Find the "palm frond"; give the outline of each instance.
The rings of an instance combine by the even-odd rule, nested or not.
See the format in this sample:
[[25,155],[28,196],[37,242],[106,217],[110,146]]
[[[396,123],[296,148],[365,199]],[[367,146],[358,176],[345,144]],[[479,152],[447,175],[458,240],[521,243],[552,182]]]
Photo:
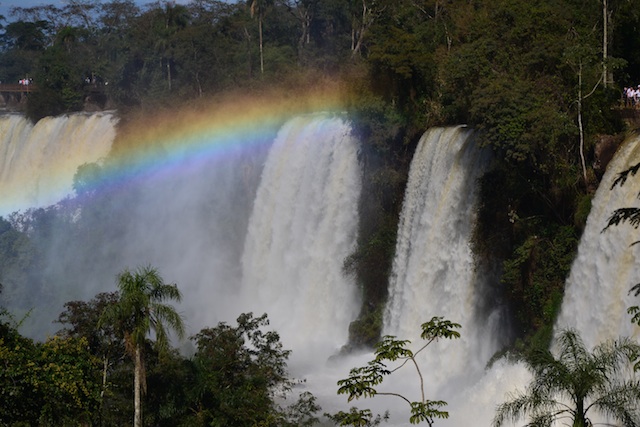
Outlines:
[[627,222],[635,228],[638,228],[640,225],[640,208],[632,207],[628,207],[626,208],[622,208],[616,209],[608,219],[607,224],[603,230],[603,232],[610,227],[615,226]]
[[630,175],[631,176],[632,176],[636,174],[640,168],[640,163],[634,165],[627,169],[619,173],[617,177],[612,184],[610,189],[612,190],[617,186],[623,186]]
[[544,426],[550,425],[543,423],[543,420],[552,419],[563,413],[568,412],[568,408],[556,400],[550,398],[546,395],[540,394],[529,390],[529,393],[520,393],[511,400],[504,403],[498,406],[493,422],[493,427],[500,427],[507,421],[515,422],[528,416],[533,420],[537,420],[538,424],[531,424],[529,425]]
[[619,384],[612,385],[608,390],[592,403],[588,409],[592,407],[603,414],[619,421],[625,426],[634,427],[640,426],[640,381],[625,381]]

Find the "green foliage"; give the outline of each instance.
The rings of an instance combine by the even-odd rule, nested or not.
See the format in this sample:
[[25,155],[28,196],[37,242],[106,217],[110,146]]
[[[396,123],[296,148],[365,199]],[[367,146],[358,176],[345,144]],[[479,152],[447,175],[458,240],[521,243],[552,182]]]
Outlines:
[[520,392],[511,400],[499,406],[492,425],[498,427],[509,421],[516,422],[524,416],[529,416],[531,421],[530,425],[548,425],[560,419],[569,418],[574,426],[586,427],[589,423],[588,413],[598,412],[621,422],[625,425],[637,425],[640,421],[640,384],[637,380],[627,377],[629,371],[624,369],[640,357],[640,345],[626,338],[602,343],[589,352],[575,331],[565,330],[557,338],[557,356],[545,348],[538,348],[526,356],[525,363],[534,376],[525,393]]
[[146,392],[146,377],[144,373],[144,358],[143,351],[147,336],[152,330],[155,335],[155,346],[158,351],[163,352],[169,350],[168,329],[174,330],[181,339],[184,334],[184,325],[181,315],[170,305],[164,302],[168,300],[181,301],[181,294],[175,284],[166,284],[156,269],[149,266],[143,268],[139,268],[133,273],[126,269],[117,276],[120,298],[116,303],[106,307],[98,322],[98,328],[110,327],[121,329],[124,335],[126,349],[134,362],[134,425],[138,427],[142,426],[141,395],[143,388]]
[[43,393],[46,398],[41,410],[41,421],[46,420],[46,424],[53,425],[63,425],[71,422],[88,421],[92,412],[97,408],[101,390],[97,368],[100,366],[100,361],[89,353],[86,339],[81,339],[53,337],[42,345],[40,349],[40,357],[43,363],[37,375],[37,384],[42,386]]
[[315,419],[313,414],[319,409],[315,403],[315,398],[308,394],[301,395],[297,403],[291,407],[283,409],[275,403],[275,397],[288,395],[294,383],[287,375],[286,363],[291,351],[284,349],[276,332],[263,330],[269,323],[266,314],[254,318],[252,313],[244,313],[237,318],[237,326],[233,327],[223,322],[214,328],[206,328],[192,338],[196,343],[197,349],[193,359],[198,375],[198,381],[195,388],[191,410],[194,414],[193,425],[230,425],[241,426],[270,425],[271,421],[279,425],[311,425]]
[[640,307],[636,306],[632,306],[627,309],[628,314],[632,315],[632,317],[631,322],[634,323],[638,324],[640,327]]
[[447,405],[447,403],[443,401],[429,401],[425,402],[411,402],[411,409],[410,424],[418,424],[424,421],[433,426],[433,418],[447,419],[449,416],[448,412],[439,410],[439,408]]
[[95,163],[86,163],[79,166],[73,178],[73,188],[77,195],[80,196],[85,195],[91,191],[102,176],[103,170],[99,164]]
[[[66,326],[56,334],[63,338],[83,339],[87,341],[89,350],[92,356],[100,361],[101,367],[97,373],[101,378],[101,396],[99,408],[92,412],[91,417],[94,423],[117,424],[130,421],[128,401],[123,399],[122,388],[129,390],[131,366],[127,364],[126,352],[123,332],[117,324],[100,324],[100,319],[104,312],[117,304],[119,297],[117,292],[111,293],[99,293],[89,301],[70,301],[64,304],[65,309],[59,316],[56,322]],[[123,419],[123,412],[128,415]]]
[[349,326],[349,348],[362,346],[373,347],[380,337],[380,333],[383,323],[383,317],[384,307],[381,303],[376,306],[371,307],[371,305],[363,306],[362,311],[357,319],[352,322]]
[[340,411],[334,414],[325,413],[325,415],[339,426],[370,427],[376,426],[380,425],[383,421],[387,421],[389,417],[388,411],[383,415],[378,414],[374,417],[370,409],[359,410],[355,407],[351,407],[349,412]]
[[[408,346],[412,343],[408,340],[400,340],[393,336],[384,336],[375,348],[375,358],[362,367],[358,367],[351,369],[349,377],[338,381],[338,394],[347,394],[349,402],[362,397],[369,398],[379,395],[395,396],[405,401],[410,407],[410,423],[415,424],[423,421],[432,426],[435,418],[448,418],[448,413],[440,409],[447,404],[443,401],[427,400],[424,396],[424,381],[416,356],[434,341],[442,338],[447,339],[455,339],[461,336],[457,330],[462,326],[440,317],[434,317],[421,325],[421,338],[426,341],[416,352],[412,351]],[[400,369],[409,362],[413,365],[419,378],[422,397],[421,401],[411,401],[400,393],[378,391],[377,387],[383,382],[385,377]],[[359,411],[354,409],[348,414],[335,414],[338,419],[347,423],[342,425],[367,425],[371,420],[371,411]],[[387,367],[388,362],[395,362],[396,360],[401,362],[398,366],[392,369]]]
[[168,328],[173,329],[181,338],[184,334],[184,325],[181,317],[172,306],[164,303],[164,301],[173,300],[180,302],[182,297],[180,292],[175,284],[166,284],[156,269],[148,266],[139,268],[133,272],[126,269],[119,274],[117,279],[120,297],[117,304],[107,306],[105,311],[99,322],[99,326],[116,325],[121,326],[126,339],[131,346],[128,350],[133,351],[135,347],[143,344],[148,334],[153,330],[156,337],[156,344],[160,350],[168,347]]
[[[144,408],[145,424],[161,427],[173,427],[181,425],[190,418],[191,392],[191,387],[198,382],[197,372],[192,361],[179,354],[176,349],[159,353],[152,349],[148,349],[145,360],[147,391]],[[130,423],[129,419],[125,420]]]
[[98,406],[100,395],[99,378],[96,374],[96,368],[100,363],[88,352],[86,339],[63,339],[55,337],[42,344],[35,344],[31,340],[21,337],[14,329],[8,334],[0,339],[0,364],[4,367],[0,372],[0,394],[4,403],[0,408],[0,422],[7,425],[14,425],[22,422],[34,425],[53,426],[76,425],[89,420],[91,412]]
[[84,93],[85,78],[95,75],[95,59],[96,51],[93,45],[92,36],[88,30],[79,27],[63,26],[57,29],[53,45],[47,47],[38,58],[37,68],[31,71],[38,90],[31,93],[27,104],[26,115],[34,122],[45,116],[50,116],[68,112],[82,110],[84,103]]
[[583,228],[586,223],[589,214],[591,210],[593,197],[590,193],[579,198],[577,205],[576,211],[574,217],[574,224],[578,227]]
[[38,419],[42,396],[33,385],[37,381],[36,372],[36,348],[33,342],[19,335],[18,331],[9,323],[2,322],[0,325],[2,334],[0,338],[0,379],[0,395],[3,403],[0,407],[0,423],[9,424],[16,422],[28,422],[35,423]]
[[542,334],[537,338],[547,345],[551,337],[552,327],[560,307],[562,300],[564,282],[570,270],[578,240],[574,230],[571,226],[549,228],[544,235],[536,235],[528,237],[515,251],[514,256],[504,262],[504,271],[501,281],[506,288],[509,297],[518,309],[517,318],[524,337],[530,338],[537,333]]

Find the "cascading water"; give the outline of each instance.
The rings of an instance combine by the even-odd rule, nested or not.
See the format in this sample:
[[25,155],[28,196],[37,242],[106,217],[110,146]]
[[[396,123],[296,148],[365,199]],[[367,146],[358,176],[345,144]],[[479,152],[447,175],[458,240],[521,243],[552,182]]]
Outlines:
[[16,210],[47,206],[55,203],[72,193],[73,178],[78,166],[98,161],[107,156],[115,136],[115,116],[109,113],[83,114],[79,113],[65,116],[44,118],[34,125],[22,115],[12,114],[0,116],[0,215],[4,216]]
[[[240,278],[240,259],[248,220],[263,162],[275,132],[266,129],[236,142],[227,133],[220,137],[223,149],[201,151],[193,155],[187,142],[217,146],[218,141],[207,135],[195,134],[178,147],[162,146],[165,141],[155,141],[154,165],[169,166],[144,169],[139,167],[135,175],[119,170],[112,158],[106,166],[103,180],[87,195],[58,203],[50,209],[37,213],[36,221],[40,221],[30,236],[36,257],[27,275],[0,270],[0,281],[4,286],[0,304],[11,308],[18,318],[34,307],[20,331],[41,340],[61,327],[51,322],[63,311],[63,303],[78,299],[89,300],[98,293],[116,291],[115,276],[124,269],[150,265],[157,268],[166,281],[177,283],[186,297],[179,309],[185,312],[191,333],[196,333],[201,327],[214,326],[221,320],[233,320],[245,309],[234,304]],[[16,116],[5,119],[15,124],[13,134],[5,134],[1,147],[19,147],[23,155],[0,159],[0,164],[10,164],[14,174],[1,169],[0,194],[16,192],[31,182],[45,182],[49,169],[68,178],[67,191],[71,192],[71,181],[80,163],[98,160],[111,146],[111,137],[103,154],[81,158],[75,163],[67,161],[64,155],[72,144],[71,151],[81,153],[86,145],[94,144],[116,133],[115,121],[110,114],[96,113],[42,119],[32,130],[36,137],[24,130],[19,142],[20,119]],[[32,167],[28,159],[41,156],[47,168]],[[19,174],[20,170],[29,170],[30,176]],[[26,207],[32,206],[30,201],[25,201]]]
[[[450,420],[438,420],[438,425],[461,426],[490,424],[494,400],[469,394],[470,390],[495,388],[502,389],[504,378],[488,387],[476,384],[483,376],[486,363],[498,348],[497,314],[480,314],[477,309],[486,279],[476,270],[470,244],[475,214],[477,180],[489,164],[490,154],[476,146],[473,132],[463,127],[430,129],[421,138],[413,158],[400,221],[388,303],[385,312],[383,333],[412,340],[414,351],[421,346],[419,335],[420,325],[435,316],[442,316],[462,325],[460,340],[440,340],[423,352],[420,360],[423,370],[427,399],[442,399],[449,402]],[[419,383],[416,372],[408,365],[386,379],[380,390],[401,393],[410,399],[419,400]],[[361,404],[379,414],[391,409],[391,425],[408,425],[409,407],[399,399],[377,397]],[[348,366],[361,366],[371,358],[371,354],[348,357],[343,363]],[[342,371],[342,379],[349,373]]]
[[325,360],[347,342],[348,324],[355,318],[359,304],[355,285],[342,273],[343,260],[354,250],[358,220],[357,207],[361,185],[360,170],[357,157],[357,144],[351,133],[350,125],[342,118],[323,115],[311,115],[292,119],[281,129],[268,155],[256,197],[244,247],[243,265],[242,298],[257,313],[268,312],[272,327],[280,333],[285,347],[294,349],[292,358],[315,363]]
[[476,317],[476,309],[484,279],[476,274],[470,243],[475,215],[477,181],[488,164],[488,152],[477,148],[471,131],[461,127],[431,129],[422,137],[413,158],[399,225],[397,244],[384,321],[384,333],[414,340],[419,337],[420,325],[435,316],[442,316],[462,325],[462,340],[438,343],[438,349],[425,356],[430,369],[438,378],[432,378],[436,383],[483,368],[485,363],[496,349],[490,331],[484,331]]
[[630,177],[624,186],[611,188],[617,174],[640,162],[640,137],[637,136],[626,141],[609,164],[592,202],[592,207],[579,245],[577,257],[573,264],[566,286],[561,312],[556,323],[556,330],[567,328],[576,329],[583,339],[588,349],[608,339],[615,339],[619,336],[640,336],[640,329],[630,323],[630,316],[625,312],[630,305],[637,305],[637,299],[628,294],[630,287],[640,282],[640,270],[637,263],[640,258],[640,245],[630,245],[640,239],[640,233],[628,224],[619,225],[603,231],[611,214],[617,208],[638,206],[638,177]]
[[[272,329],[280,333],[285,348],[293,350],[289,363],[292,376],[308,379],[303,386],[316,395],[326,394],[336,400],[335,378],[326,376],[326,361],[347,342],[348,326],[357,314],[360,302],[355,284],[342,273],[343,260],[353,251],[356,240],[361,174],[358,159],[358,144],[351,134],[350,124],[343,117],[322,114],[297,117],[286,123],[275,138],[268,132],[260,132],[256,141],[238,141],[223,151],[209,156],[190,156],[188,148],[179,153],[160,148],[155,164],[171,164],[171,169],[159,168],[108,188],[100,188],[84,197],[60,205],[46,214],[56,224],[39,243],[43,256],[26,293],[24,287],[5,276],[3,302],[9,301],[25,311],[36,307],[20,331],[41,340],[60,327],[51,323],[63,309],[62,303],[76,299],[91,300],[98,292],[115,291],[114,277],[124,268],[151,265],[158,268],[165,281],[177,283],[185,298],[179,308],[185,314],[190,334],[221,321],[232,322],[241,312],[268,313]],[[75,173],[77,165],[67,165],[69,177]],[[66,210],[78,211],[80,215],[69,215]]]
[[[347,409],[345,396],[336,396],[336,379],[348,376],[348,369],[370,359],[371,354],[349,356],[328,366],[324,362],[346,342],[349,322],[355,317],[359,305],[357,289],[342,273],[342,262],[355,246],[360,178],[356,143],[344,118],[313,114],[292,119],[281,130],[267,153],[238,149],[225,154],[224,160],[204,158],[168,173],[160,171],[134,183],[84,201],[83,214],[48,237],[37,277],[30,278],[42,287],[29,292],[25,308],[36,307],[31,319],[35,329],[49,324],[61,310],[62,301],[91,298],[98,292],[115,290],[113,278],[122,268],[150,264],[159,268],[166,280],[178,283],[186,298],[182,306],[193,333],[199,328],[235,318],[241,311],[268,312],[272,328],[281,333],[285,348],[293,349],[291,364],[294,375],[308,379],[307,388],[319,397],[325,412]],[[437,315],[462,324],[461,340],[437,342],[423,354],[428,398],[447,400],[451,419],[438,421],[438,425],[461,427],[471,425],[489,426],[497,403],[504,401],[504,393],[527,383],[528,377],[522,368],[502,361],[485,374],[482,369],[498,345],[491,315],[478,316],[477,306],[484,279],[476,272],[469,244],[474,215],[476,181],[488,163],[488,153],[475,148],[473,133],[465,128],[444,128],[425,132],[414,156],[402,214],[383,332],[418,342],[419,325]],[[558,327],[576,327],[589,345],[616,335],[637,335],[624,311],[635,300],[626,293],[640,278],[632,267],[640,246],[628,246],[639,238],[626,224],[600,233],[613,209],[636,204],[637,188],[632,177],[625,187],[608,190],[615,174],[640,160],[637,140],[626,143],[610,165],[597,195],[567,287]],[[13,209],[49,205],[68,195],[77,166],[106,157],[115,133],[115,119],[109,114],[79,115],[44,119],[33,127],[17,115],[0,118],[0,201]],[[357,403],[381,413],[390,406],[394,412],[391,425],[406,424],[407,408],[380,397]],[[66,177],[58,195],[47,186],[52,180],[42,165],[58,166]],[[396,381],[401,391],[417,392],[415,375],[410,373]],[[20,292],[21,288],[4,279],[5,291]],[[31,335],[45,337],[40,330]]]
[[[638,303],[629,293],[629,288],[640,281],[640,273],[636,267],[637,260],[640,255],[638,245],[629,246],[640,238],[631,226],[626,224],[604,230],[608,219],[615,208],[637,206],[638,184],[633,180],[639,177],[630,177],[624,186],[610,189],[618,173],[640,162],[640,138],[636,136],[626,141],[609,164],[592,202],[592,208],[578,248],[578,252],[565,286],[565,292],[561,311],[555,326],[556,333],[564,328],[572,328],[577,331],[589,349],[604,341],[624,336],[638,338],[640,334],[639,328],[630,323],[630,316],[626,314],[627,307]],[[502,359],[493,366],[483,379],[465,391],[462,396],[460,411],[472,415],[465,417],[453,416],[462,420],[455,426],[476,425],[490,426],[495,406],[509,398],[506,393],[524,390],[531,379],[530,375],[521,364],[513,365]],[[611,420],[604,419],[598,414],[591,414],[591,421],[596,425],[611,425]]]

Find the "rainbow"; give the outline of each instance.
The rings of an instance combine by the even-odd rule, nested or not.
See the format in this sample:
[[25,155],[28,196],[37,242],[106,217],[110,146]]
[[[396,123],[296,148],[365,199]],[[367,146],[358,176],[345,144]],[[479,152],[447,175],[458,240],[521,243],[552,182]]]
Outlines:
[[339,92],[320,91],[286,96],[270,93],[253,96],[235,96],[183,108],[178,111],[156,111],[152,113],[139,113],[123,122],[119,128],[118,135],[107,163],[109,185],[126,182],[140,175],[160,172],[169,173],[173,170],[217,159],[224,160],[226,156],[239,150],[270,144],[284,122],[293,116],[318,112],[338,112],[345,108]]
[[[230,94],[207,101],[202,101],[173,110],[140,111],[124,114],[117,126],[117,135],[113,141],[108,156],[100,161],[100,168],[85,166],[78,170],[81,163],[64,172],[65,190],[58,188],[45,191],[52,193],[45,198],[47,202],[56,197],[62,198],[73,193],[74,176],[77,170],[81,189],[92,193],[122,186],[133,180],[153,174],[170,174],[177,169],[193,167],[214,160],[224,161],[226,157],[241,150],[249,150],[253,147],[263,147],[272,142],[278,130],[285,121],[293,116],[315,112],[329,112],[344,111],[343,87],[334,83],[328,83],[319,89],[294,91],[273,89],[251,94]],[[0,215],[34,206],[27,201],[21,200],[18,193],[26,188],[20,183],[3,192],[4,179],[0,170]],[[45,166],[56,170],[56,175],[61,175],[58,165]],[[47,177],[46,181],[57,181],[57,176],[55,180]],[[35,187],[43,187],[41,183]]]

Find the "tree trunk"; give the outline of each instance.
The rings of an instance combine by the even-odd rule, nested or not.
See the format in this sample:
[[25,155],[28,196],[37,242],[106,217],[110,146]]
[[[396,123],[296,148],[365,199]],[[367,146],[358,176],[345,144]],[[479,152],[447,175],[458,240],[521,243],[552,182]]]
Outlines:
[[578,77],[579,81],[578,88],[578,121],[579,131],[580,147],[579,147],[581,162],[582,169],[585,186],[588,185],[588,181],[586,165],[585,157],[584,152],[584,132],[582,118],[582,104],[583,100],[582,91],[582,62],[580,61]]
[[103,415],[104,399],[104,395],[107,388],[107,379],[109,363],[109,359],[106,355],[103,358],[102,387],[100,394],[100,398],[98,420],[98,425],[101,426],[104,424],[102,419]]
[[263,33],[262,16],[259,16],[259,44],[260,58],[260,62],[261,74],[264,74],[264,70],[263,49]]
[[587,427],[587,423],[584,411],[584,401],[581,399],[579,399],[576,405],[576,411],[574,419],[573,426],[571,427]]
[[301,34],[298,40],[298,60],[301,65],[304,57],[304,52],[305,46],[310,43],[310,29],[311,19],[309,9],[305,10],[298,10],[298,18],[300,19],[301,27]]
[[370,13],[366,3],[366,0],[362,0],[362,15],[359,30],[355,30],[355,24],[352,30],[352,58],[355,58],[360,52],[366,29],[368,28],[368,17]]
[[103,397],[107,387],[107,375],[108,371],[109,361],[108,357],[105,356],[103,359],[103,363],[102,382],[102,389],[100,394],[101,400]]
[[142,358],[140,345],[136,345],[135,351],[134,384],[134,427],[142,427],[142,414],[141,401],[142,367]]
[[603,86],[606,88],[608,85],[608,69],[607,65],[608,55],[608,9],[608,0],[603,0],[603,77],[602,75],[603,82]]
[[244,32],[247,43],[248,66],[248,68],[249,77],[253,76],[252,58],[251,49],[251,37],[246,27],[244,27]]
[[168,91],[171,92],[172,90],[172,84],[171,79],[172,81],[170,61],[167,57],[166,67],[167,71],[167,75]]

